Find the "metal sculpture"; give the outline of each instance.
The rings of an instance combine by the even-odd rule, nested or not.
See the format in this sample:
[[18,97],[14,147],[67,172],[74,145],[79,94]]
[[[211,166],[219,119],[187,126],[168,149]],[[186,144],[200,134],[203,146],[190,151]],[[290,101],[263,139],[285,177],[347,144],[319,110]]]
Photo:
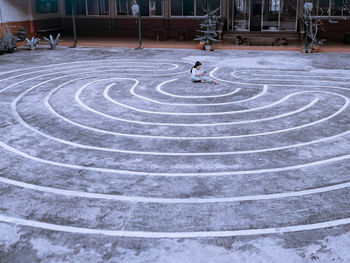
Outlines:
[[27,38],[25,38],[26,44],[26,46],[28,46],[30,50],[34,50],[33,51],[35,50],[37,45],[40,43],[40,39],[38,38],[32,37],[32,39],[30,40]]
[[51,49],[54,50],[55,50],[60,40],[60,32],[55,39],[54,39],[52,35],[49,36],[49,38],[44,37],[44,40],[49,44]]

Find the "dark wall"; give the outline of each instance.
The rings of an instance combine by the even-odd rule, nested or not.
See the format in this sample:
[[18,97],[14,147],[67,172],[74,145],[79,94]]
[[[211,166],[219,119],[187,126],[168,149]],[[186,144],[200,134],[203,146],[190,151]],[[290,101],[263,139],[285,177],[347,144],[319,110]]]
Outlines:
[[[136,18],[76,18],[77,31],[79,35],[94,35],[98,36],[109,35],[134,36],[137,35],[138,27]],[[142,20],[142,32],[144,36],[149,37],[151,36],[151,30],[157,28],[166,29],[168,37],[176,37],[176,29],[187,29],[190,38],[194,37],[199,26],[199,19],[168,19],[158,18],[146,19],[146,18]],[[63,24],[66,33],[71,33],[72,27],[72,22],[71,18],[63,18]]]
[[58,28],[62,27],[62,19],[60,18],[51,18],[53,19],[35,20],[34,22],[35,30],[46,29],[54,28]]
[[[330,20],[334,22],[332,23],[328,20],[323,20],[323,28],[324,30],[319,31],[319,38],[324,38],[328,40],[329,41],[339,41],[344,42],[345,32],[350,32],[350,20],[342,20],[338,19],[340,20]],[[334,21],[338,21],[335,24]]]

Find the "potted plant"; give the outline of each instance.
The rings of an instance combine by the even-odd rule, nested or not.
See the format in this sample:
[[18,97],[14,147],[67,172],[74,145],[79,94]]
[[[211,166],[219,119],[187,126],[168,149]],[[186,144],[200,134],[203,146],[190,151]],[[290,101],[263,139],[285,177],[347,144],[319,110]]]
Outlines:
[[217,39],[218,34],[217,31],[217,27],[219,19],[217,12],[218,12],[220,8],[218,8],[212,11],[209,7],[205,10],[206,13],[202,20],[201,19],[200,28],[202,29],[197,31],[203,33],[203,35],[199,36],[198,36],[193,40],[198,40],[202,42],[204,42],[205,50],[208,51],[212,50],[212,43],[221,41]]

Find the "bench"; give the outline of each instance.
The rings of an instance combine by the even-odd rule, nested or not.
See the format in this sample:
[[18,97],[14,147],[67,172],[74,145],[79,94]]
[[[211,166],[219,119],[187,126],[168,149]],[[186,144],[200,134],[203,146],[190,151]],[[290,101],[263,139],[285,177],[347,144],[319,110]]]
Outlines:
[[159,41],[165,41],[167,40],[167,36],[166,29],[162,28],[152,28],[151,30],[151,34],[153,39]]
[[189,36],[189,34],[190,30],[185,28],[178,28],[174,31],[176,31],[176,39],[179,41],[184,41],[188,40]]

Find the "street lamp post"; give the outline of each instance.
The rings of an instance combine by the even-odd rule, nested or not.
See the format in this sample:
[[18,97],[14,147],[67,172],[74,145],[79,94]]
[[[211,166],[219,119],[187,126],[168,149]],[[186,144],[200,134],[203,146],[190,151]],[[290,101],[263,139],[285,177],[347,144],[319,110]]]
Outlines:
[[138,17],[138,49],[142,49],[142,44],[141,25],[141,17],[140,6],[138,5],[136,0],[133,1],[132,10],[133,16]]
[[73,47],[75,48],[77,45],[77,40],[76,27],[75,12],[76,7],[75,3],[76,4],[75,0],[71,0],[71,9],[72,17],[73,33]]

